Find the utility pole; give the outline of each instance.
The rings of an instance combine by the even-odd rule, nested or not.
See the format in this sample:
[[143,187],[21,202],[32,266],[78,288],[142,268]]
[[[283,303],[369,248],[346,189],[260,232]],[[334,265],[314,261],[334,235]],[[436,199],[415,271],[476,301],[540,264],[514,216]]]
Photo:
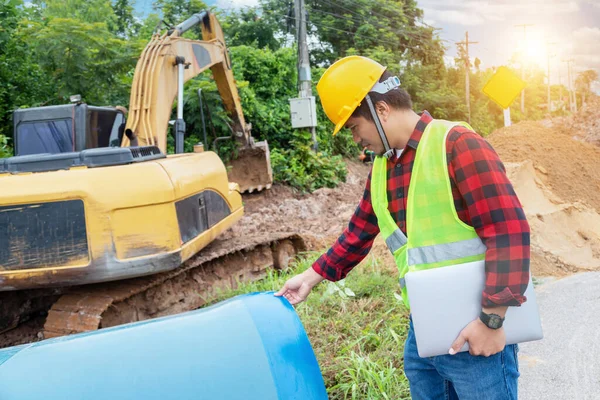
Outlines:
[[[526,28],[529,26],[535,26],[532,24],[522,24],[520,25],[515,25],[515,27],[523,27],[524,39],[523,52],[521,62],[521,78],[524,82],[525,78],[524,65],[525,61],[524,52],[525,54],[526,40]],[[525,88],[521,93],[521,112],[524,116],[525,110],[525,103],[524,96]]]
[[[312,98],[313,103],[314,101],[312,94],[311,72],[310,68],[309,55],[307,43],[306,18],[306,12],[304,0],[294,0],[294,7],[296,27],[296,33],[298,49],[298,61],[299,99]],[[313,149],[317,152],[317,142],[316,135],[315,124],[310,126],[313,143]],[[316,113],[316,107],[314,111]],[[316,120],[316,114],[314,119]]]
[[571,64],[573,61],[573,59],[562,60],[567,63],[567,79],[568,83],[569,99],[569,110],[572,112],[576,111],[576,103],[574,106],[574,99],[572,87],[571,76]]
[[559,93],[559,105],[561,108],[562,110],[562,84],[560,68],[560,61],[558,64],[558,75]]
[[548,112],[551,116],[552,109],[551,108],[551,93],[550,74],[550,60],[551,56],[555,56],[550,54],[549,47],[550,45],[557,44],[554,42],[547,42],[547,66],[548,70],[547,75],[547,98]]
[[458,45],[464,45],[466,52],[465,62],[466,76],[466,91],[465,89],[466,99],[467,111],[468,113],[467,120],[470,125],[471,121],[471,117],[470,96],[470,69],[469,48],[469,44],[476,44],[479,42],[469,42],[468,30],[465,35],[465,41],[455,43]]

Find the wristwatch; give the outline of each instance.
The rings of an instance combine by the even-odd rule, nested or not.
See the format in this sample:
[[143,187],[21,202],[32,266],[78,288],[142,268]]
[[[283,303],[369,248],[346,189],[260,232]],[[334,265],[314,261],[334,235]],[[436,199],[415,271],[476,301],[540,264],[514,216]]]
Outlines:
[[502,327],[504,320],[505,319],[499,316],[499,315],[491,313],[492,314],[488,314],[483,311],[482,310],[479,317],[480,319],[488,328],[496,330]]

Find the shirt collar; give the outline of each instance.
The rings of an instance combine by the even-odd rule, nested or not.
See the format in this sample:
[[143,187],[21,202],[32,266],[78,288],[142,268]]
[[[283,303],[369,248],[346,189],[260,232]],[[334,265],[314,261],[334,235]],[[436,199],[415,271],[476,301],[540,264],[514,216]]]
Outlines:
[[[420,119],[417,123],[408,141],[406,146],[416,150],[424,132],[428,124],[433,121],[433,117],[429,113],[429,112],[425,110],[417,114],[420,115]],[[392,159],[397,162],[400,159],[395,154]],[[406,148],[403,150],[406,151]]]
[[425,110],[419,114],[421,118],[417,123],[406,145],[416,150],[424,132],[427,126],[433,119],[431,115]]

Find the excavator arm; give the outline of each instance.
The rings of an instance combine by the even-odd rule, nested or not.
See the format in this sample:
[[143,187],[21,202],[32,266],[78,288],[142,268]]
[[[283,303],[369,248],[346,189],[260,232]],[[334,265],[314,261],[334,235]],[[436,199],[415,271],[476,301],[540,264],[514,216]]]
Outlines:
[[[211,70],[226,111],[232,121],[232,135],[239,144],[238,157],[232,161],[232,166],[229,178],[239,184],[242,192],[269,188],[272,183],[272,171],[270,165],[268,145],[266,141],[255,143],[251,134],[251,125],[245,121],[222,29],[213,13],[205,12],[196,14],[167,32],[155,34],[142,53],[136,66],[130,97],[129,114],[125,130],[129,134],[123,136],[121,146],[130,146],[132,134],[136,137],[139,146],[152,145],[157,146],[166,154],[168,125],[175,97],[180,94],[178,119],[182,118],[182,94],[183,84],[208,69]],[[181,34],[198,25],[201,27],[203,40],[193,40],[182,38]],[[176,124],[176,132],[184,128],[183,119]],[[182,137],[176,139],[182,142]]]

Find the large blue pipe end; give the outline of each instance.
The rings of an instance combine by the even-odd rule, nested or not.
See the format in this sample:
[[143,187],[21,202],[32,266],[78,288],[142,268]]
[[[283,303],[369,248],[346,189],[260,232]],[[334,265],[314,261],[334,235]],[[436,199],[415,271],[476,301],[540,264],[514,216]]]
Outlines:
[[87,333],[57,338],[0,350],[0,400],[125,399],[197,399],[223,400],[232,399],[303,399],[327,399],[324,383],[316,358],[305,331],[293,307],[284,298],[274,297],[272,293],[254,293],[233,298],[208,308],[147,321],[143,321]]

